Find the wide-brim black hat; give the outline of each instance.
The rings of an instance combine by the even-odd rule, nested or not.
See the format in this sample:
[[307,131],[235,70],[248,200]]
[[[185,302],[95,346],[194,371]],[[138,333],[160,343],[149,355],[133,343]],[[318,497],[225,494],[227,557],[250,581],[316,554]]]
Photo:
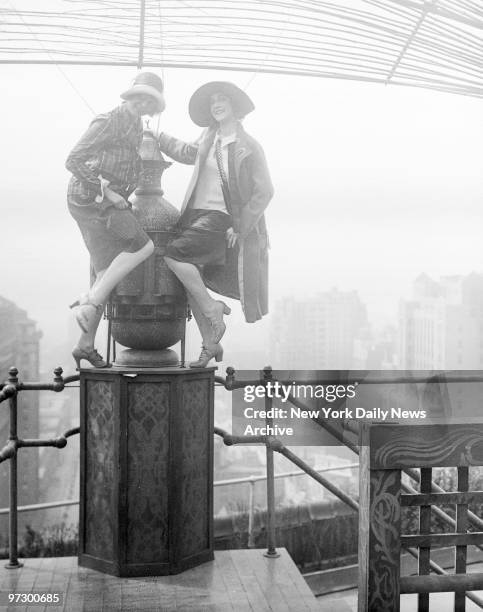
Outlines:
[[215,81],[204,84],[195,91],[191,97],[189,104],[189,114],[194,123],[201,127],[208,127],[214,122],[210,108],[210,99],[213,94],[218,93],[222,93],[228,96],[232,102],[233,108],[238,118],[242,118],[256,108],[248,95],[236,85],[230,82],[219,81]]
[[165,109],[164,88],[162,80],[159,76],[154,73],[148,72],[141,72],[136,76],[130,89],[122,93],[120,97],[126,100],[135,95],[148,95],[154,98],[157,103],[157,112],[161,112]]

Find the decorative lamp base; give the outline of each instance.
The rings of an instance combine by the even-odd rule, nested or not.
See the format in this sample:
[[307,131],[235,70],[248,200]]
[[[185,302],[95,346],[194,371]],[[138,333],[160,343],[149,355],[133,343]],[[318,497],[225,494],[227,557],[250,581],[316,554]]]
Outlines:
[[195,370],[184,368],[165,368],[137,369],[120,367],[107,369],[81,369],[80,378],[81,403],[80,470],[79,565],[117,576],[158,576],[178,573],[213,559],[213,436],[214,368]]
[[153,368],[172,367],[179,366],[179,359],[177,354],[173,349],[152,350],[126,349],[117,354],[114,366],[144,368]]

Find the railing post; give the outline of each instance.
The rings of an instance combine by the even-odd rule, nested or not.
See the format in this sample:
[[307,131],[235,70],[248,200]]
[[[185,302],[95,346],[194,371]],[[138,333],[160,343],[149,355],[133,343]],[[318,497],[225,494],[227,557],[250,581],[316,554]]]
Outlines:
[[254,528],[253,521],[254,523],[255,491],[255,480],[252,475],[251,478],[248,482],[249,486],[249,504],[248,527],[248,548],[255,548],[254,535]]
[[373,456],[374,449],[372,431],[378,427],[383,434],[382,426],[363,425],[360,451],[359,510],[359,567],[358,612],[400,612],[400,555],[401,545],[400,534],[401,512],[401,470],[384,466],[374,465]]
[[[9,562],[4,566],[8,569],[16,569],[22,567],[18,560],[18,517],[17,513],[18,499],[17,460],[17,456],[18,448],[16,444],[18,439],[17,432],[17,391],[9,398],[10,426],[10,430],[9,441],[15,443],[14,452],[10,459],[10,476],[9,480],[10,494],[9,504],[10,508],[9,515]],[[13,366],[9,371],[8,383],[16,388],[18,381],[18,370]]]
[[[267,442],[266,449],[267,492],[267,550],[264,556],[271,558],[275,558],[279,557],[279,553],[277,553],[275,545],[275,490],[274,467],[274,451]],[[272,370],[270,366],[264,367],[264,379],[266,384],[272,380]],[[272,408],[272,399],[266,392],[265,397],[265,408],[267,415]],[[267,427],[273,427],[273,418],[266,417],[266,423]]]

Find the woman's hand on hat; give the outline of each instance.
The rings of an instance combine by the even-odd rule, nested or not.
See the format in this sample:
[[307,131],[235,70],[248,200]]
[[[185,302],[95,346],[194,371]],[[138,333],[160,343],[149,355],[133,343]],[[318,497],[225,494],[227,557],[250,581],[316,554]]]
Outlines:
[[234,231],[233,227],[231,227],[227,229],[226,233],[226,237],[228,245],[228,249],[234,247],[238,240],[239,234]]

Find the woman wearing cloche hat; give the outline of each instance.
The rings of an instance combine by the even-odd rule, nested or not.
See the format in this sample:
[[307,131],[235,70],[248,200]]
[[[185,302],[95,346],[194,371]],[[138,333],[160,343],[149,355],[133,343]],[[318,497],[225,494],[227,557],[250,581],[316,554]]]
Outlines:
[[213,299],[207,291],[207,287],[219,294],[240,300],[247,322],[255,322],[268,312],[268,239],[263,212],[274,194],[263,150],[257,141],[245,132],[240,122],[243,117],[254,110],[254,104],[245,92],[232,83],[223,81],[208,82],[195,91],[189,102],[189,115],[198,126],[206,128],[195,143],[187,144],[164,133],[159,134],[160,150],[177,161],[195,166],[182,207],[178,236],[168,245],[165,258],[167,264],[185,286],[191,308],[202,337],[202,349],[199,359],[191,363],[190,367],[205,367],[212,358],[221,361],[224,352],[220,342],[226,328],[224,315],[231,312],[224,302]]
[[77,321],[82,331],[79,341],[72,354],[79,368],[81,360],[86,360],[96,367],[107,367],[106,363],[94,347],[95,336],[107,298],[118,282],[149,256],[155,250],[152,242],[131,211],[127,200],[136,187],[140,168],[139,148],[142,141],[143,129],[141,116],[159,113],[165,109],[162,80],[155,73],[141,72],[136,77],[131,87],[120,95],[124,102],[112,111],[95,117],[86,132],[68,156],[66,167],[72,174],[68,189],[68,201],[69,211],[77,222],[91,257],[96,279],[90,290],[73,303]]

